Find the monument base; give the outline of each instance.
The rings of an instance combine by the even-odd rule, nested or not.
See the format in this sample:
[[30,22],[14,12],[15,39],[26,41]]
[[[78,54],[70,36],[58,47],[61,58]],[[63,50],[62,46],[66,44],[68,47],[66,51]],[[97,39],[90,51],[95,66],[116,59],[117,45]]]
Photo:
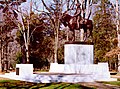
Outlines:
[[[32,65],[24,64],[18,64],[16,67],[21,69],[19,76],[18,74],[17,76],[15,72],[5,73],[5,75],[0,75],[0,77],[8,78],[11,79],[24,81],[38,83],[54,83],[58,82],[57,83],[61,82],[70,83],[89,82],[102,81],[117,81],[117,79],[115,78],[110,78],[109,73],[107,67],[108,64],[106,63],[101,63],[97,65],[98,64],[88,65],[82,65],[68,64],[64,64],[52,63],[50,68],[50,72],[46,72],[33,74],[32,71]],[[23,68],[24,69],[25,67],[25,71],[23,70],[21,70]],[[30,71],[32,72],[29,72],[29,67],[31,70]],[[31,68],[30,67],[31,65]]]
[[108,66],[108,63],[102,63],[94,64],[86,65],[72,64],[61,64],[53,63],[50,65],[50,69],[49,72],[52,73],[58,73],[71,74],[75,74],[82,75],[80,74],[84,75],[85,78],[86,75],[90,75],[91,78],[95,81],[104,81],[109,80],[107,81],[114,80],[110,78],[110,74]]

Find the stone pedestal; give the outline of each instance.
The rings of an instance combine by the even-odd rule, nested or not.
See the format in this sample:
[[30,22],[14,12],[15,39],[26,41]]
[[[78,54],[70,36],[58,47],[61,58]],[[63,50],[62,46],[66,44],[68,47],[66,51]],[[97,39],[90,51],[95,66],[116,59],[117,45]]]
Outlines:
[[103,63],[93,64],[94,60],[93,52],[94,48],[93,45],[83,44],[65,44],[64,51],[64,58],[65,64],[51,63],[50,67],[50,71],[48,72],[57,73],[64,73],[70,75],[68,74],[73,74],[81,76],[80,80],[81,79],[84,79],[80,81],[84,82],[84,80],[89,81],[91,81],[88,79],[92,79],[92,81],[115,81],[118,79],[114,79],[110,78],[110,74],[108,66],[108,63]]
[[18,76],[25,76],[23,77],[28,76],[32,74],[33,74],[33,64],[16,64],[16,66],[17,72],[20,72],[16,74],[20,75]]
[[64,59],[66,65],[67,64],[74,64],[72,63],[79,64],[83,64],[81,65],[89,64],[93,64],[93,58],[94,60],[93,53],[93,49],[94,49],[93,45],[81,44],[65,44],[64,49],[64,54],[65,58],[64,56],[65,61]]

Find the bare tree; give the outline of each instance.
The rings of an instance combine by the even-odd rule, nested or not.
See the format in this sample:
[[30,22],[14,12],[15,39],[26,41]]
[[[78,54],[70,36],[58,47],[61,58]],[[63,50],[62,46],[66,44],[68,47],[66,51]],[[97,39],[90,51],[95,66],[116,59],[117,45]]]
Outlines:
[[[31,40],[35,31],[39,28],[42,28],[43,31],[44,27],[44,23],[43,19],[47,18],[43,16],[42,18],[42,14],[37,15],[39,14],[34,15],[36,14],[33,12],[33,0],[30,0],[29,7],[29,9],[25,9],[23,12],[22,8],[18,8],[20,9],[15,11],[17,12],[19,18],[18,18],[17,22],[17,26],[18,26],[20,32],[21,32],[24,39],[24,44],[26,56],[26,62],[29,63],[30,63],[30,48]],[[38,22],[42,22],[36,25],[34,24],[33,19],[36,19],[34,20],[35,22],[37,18]]]
[[[115,8],[116,12],[116,27],[118,39],[118,48],[120,48],[120,29],[119,24],[120,26],[119,19],[119,11],[118,4],[118,0],[116,0],[116,10]],[[120,73],[120,54],[118,54],[118,70]]]
[[[11,23],[12,22],[15,26],[14,27],[18,28],[21,32],[23,35],[25,46],[26,55],[27,63],[29,63],[29,52],[30,38],[31,37],[30,32],[30,24],[32,9],[32,0],[30,1],[29,8],[29,12],[28,10],[24,11],[18,6],[22,3],[20,2],[24,2],[27,0],[19,0],[11,2],[10,3],[10,4],[5,0],[4,4],[5,2],[5,9],[4,7],[3,12],[7,12],[3,15],[7,15],[5,16],[10,19],[9,20],[8,22]],[[11,10],[12,12],[13,13],[10,12]],[[25,20],[26,18],[26,22]],[[6,14],[7,13],[9,14]]]
[[5,1],[0,1],[0,15],[1,13],[0,19],[1,17],[0,22],[0,49],[1,47],[0,55],[1,53],[0,58],[0,64],[1,62],[0,67],[1,70],[1,64],[3,64],[3,61],[9,61],[8,58],[8,49],[7,51],[8,47],[8,44],[11,40],[12,42],[10,35],[8,35],[11,30],[16,27],[16,26],[13,21],[17,16],[13,9],[12,9],[15,3],[15,2],[4,0]]
[[[29,6],[29,10],[24,11],[26,12],[22,11],[22,10],[20,7],[18,12],[17,10],[17,12],[19,16],[19,21],[16,23],[19,25],[17,25],[23,36],[24,40],[25,47],[26,59],[27,63],[30,63],[30,53],[29,49],[30,43],[30,39],[32,34],[37,27],[35,27],[33,31],[30,33],[30,26],[31,20],[30,22],[31,18],[32,8],[33,4],[32,6],[33,2],[32,0],[31,0]],[[27,21],[25,22],[24,20],[25,20]],[[27,18],[25,19],[23,18]]]
[[[118,70],[120,73],[120,55],[119,51],[120,45],[120,28],[119,24],[120,26],[119,17],[120,13],[119,12],[119,5],[118,0],[116,0],[115,6],[113,2],[112,5],[113,6],[116,13],[116,20],[114,21],[116,24],[117,37],[118,43],[117,53],[116,53],[118,56]],[[114,49],[113,48],[113,50],[114,50]],[[114,54],[113,53],[113,55],[114,55]]]
[[49,8],[44,1],[45,0],[42,0],[42,2],[44,6],[48,12],[45,12],[48,14],[50,21],[51,24],[50,24],[53,30],[54,30],[55,40],[55,44],[54,57],[54,62],[57,63],[57,57],[58,43],[58,37],[60,26],[60,19],[62,12],[62,4],[63,6],[62,2],[64,2],[62,0],[58,1],[59,0],[53,0],[54,4],[51,4],[51,6]]
[[[114,44],[114,47],[109,48],[112,49],[108,52],[107,52],[105,56],[110,58],[108,59],[111,61],[111,60],[109,59],[117,56],[118,60],[117,58],[117,61],[114,59],[112,59],[112,61],[116,61],[115,63],[115,67],[116,71],[120,71],[120,26],[119,28],[120,23],[119,16],[120,15],[119,10],[119,5],[118,0],[115,0],[117,1],[113,3],[112,1],[110,4],[111,6],[112,4],[111,8],[107,8],[107,9],[110,13],[111,17],[110,15],[112,22],[113,20],[114,25],[113,26],[115,25],[116,27],[115,28],[116,30],[114,34],[115,38],[110,39],[113,40],[112,44]],[[107,11],[103,10],[101,10],[105,13]],[[110,62],[109,65],[111,65]]]

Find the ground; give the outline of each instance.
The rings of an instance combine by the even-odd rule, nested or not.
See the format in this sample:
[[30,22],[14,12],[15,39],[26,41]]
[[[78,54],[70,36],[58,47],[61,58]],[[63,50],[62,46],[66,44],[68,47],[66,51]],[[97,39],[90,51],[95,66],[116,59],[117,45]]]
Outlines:
[[[86,87],[90,87],[88,89],[92,88],[93,89],[93,88],[98,89],[120,89],[120,86],[107,84],[100,82],[91,82],[85,83],[81,82],[83,83],[77,83],[79,84]],[[6,80],[5,81],[7,80],[9,80],[11,79],[3,78],[0,77],[0,81]],[[59,89],[61,88],[56,88]],[[79,89],[79,88],[75,88],[78,89]],[[2,82],[4,83],[6,82]],[[83,87],[82,89],[84,89]],[[24,82],[23,81],[23,83],[24,83]],[[1,88],[0,87],[0,89],[1,89]],[[80,89],[81,89],[82,88],[80,88]]]
[[[81,85],[86,87],[89,87],[89,88],[87,88],[87,89],[94,89],[95,88],[95,89],[120,89],[120,75],[113,75],[111,77],[113,77],[113,78],[118,78],[119,81],[117,83],[118,83],[117,85],[111,85],[111,83],[110,84],[109,83],[103,83],[103,82],[88,82],[88,83],[84,83],[83,81],[82,83],[76,83],[80,85]],[[0,84],[3,85],[2,83],[6,83],[6,82],[1,82],[1,81],[7,81],[7,83],[11,83],[11,82],[9,82],[10,79],[7,79],[7,78],[2,78],[2,77],[0,77]],[[20,82],[20,85],[21,83],[25,83],[21,85],[29,84],[25,82]],[[62,89],[62,88],[56,88],[56,89]],[[75,88],[75,89],[81,89],[81,88]],[[4,73],[0,73],[0,74],[4,74]],[[2,89],[0,85],[0,89]],[[59,85],[60,86],[63,84],[61,83],[61,85]],[[33,85],[36,85],[33,83]],[[56,83],[56,84],[59,84],[59,83]],[[64,86],[65,86],[65,83],[64,83]],[[46,86],[49,87],[49,85]],[[32,84],[31,82],[30,84]],[[68,83],[66,83],[67,85]],[[84,89],[83,87],[82,89]],[[52,85],[52,84],[49,84]],[[67,89],[67,88],[64,88]],[[19,82],[18,83],[19,83]],[[114,82],[115,83],[115,82]],[[14,84],[14,83],[13,83]],[[113,84],[113,83],[112,83]],[[45,84],[44,84],[45,85]],[[57,85],[58,86],[58,85]],[[86,88],[85,89],[86,89]]]

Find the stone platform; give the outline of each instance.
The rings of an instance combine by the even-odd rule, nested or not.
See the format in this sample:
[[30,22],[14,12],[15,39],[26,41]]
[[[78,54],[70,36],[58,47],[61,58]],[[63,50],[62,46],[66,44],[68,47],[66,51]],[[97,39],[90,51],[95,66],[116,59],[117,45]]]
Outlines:
[[[68,64],[63,65],[65,64],[56,64],[52,63],[54,64],[50,67],[50,71],[48,72],[35,73],[33,72],[33,68],[32,66],[34,65],[28,64],[17,64],[17,66],[15,67],[19,68],[19,75],[16,75],[16,72],[5,73],[5,75],[0,75],[0,77],[7,78],[11,79],[24,81],[38,83],[45,83],[62,82],[70,83],[87,82],[104,81],[117,81],[117,78],[110,78],[109,71],[108,73],[107,67],[105,67],[106,64],[103,65],[105,66],[100,66],[102,67],[95,65],[85,65],[87,66],[83,65],[84,66],[80,65]],[[98,64],[101,65],[103,64]]]
[[[7,73],[4,75],[0,75],[0,77],[7,78],[15,80],[25,81],[29,82],[38,83],[57,83],[61,82],[72,83],[87,82],[95,82],[94,77],[90,74],[82,74],[68,73],[55,73],[43,72],[35,74],[28,75],[26,76],[20,76],[15,74],[17,73],[13,72],[9,72],[11,73]],[[110,80],[107,79],[106,81],[117,81],[117,79],[113,78],[108,79]]]
[[39,73],[26,76],[20,76],[15,74],[17,73],[14,72],[10,72],[12,73],[7,73],[4,75],[0,75],[0,77],[7,78],[11,79],[24,81],[38,83],[47,83],[62,82],[72,83],[85,82],[94,82],[94,81],[91,75],[89,74],[76,74],[70,73],[72,74],[68,73],[48,73],[50,72],[43,73]]

